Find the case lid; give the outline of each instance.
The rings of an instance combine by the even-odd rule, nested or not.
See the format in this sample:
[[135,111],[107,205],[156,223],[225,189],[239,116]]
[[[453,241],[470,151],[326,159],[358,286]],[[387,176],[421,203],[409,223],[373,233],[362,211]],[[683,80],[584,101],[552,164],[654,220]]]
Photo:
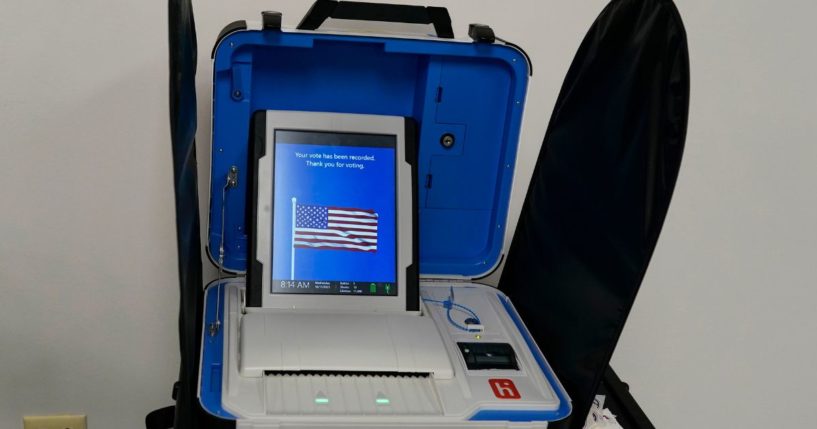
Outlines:
[[[296,110],[409,116],[418,123],[418,184],[420,239],[420,272],[424,277],[451,276],[471,278],[489,273],[502,257],[507,215],[530,63],[522,51],[504,44],[329,34],[302,31],[256,30],[237,30],[221,38],[214,52],[212,144],[208,253],[215,263],[222,254],[225,271],[245,272],[248,252],[248,181],[242,174],[247,171],[250,119],[257,110]],[[231,181],[230,170],[237,171],[237,181]]]

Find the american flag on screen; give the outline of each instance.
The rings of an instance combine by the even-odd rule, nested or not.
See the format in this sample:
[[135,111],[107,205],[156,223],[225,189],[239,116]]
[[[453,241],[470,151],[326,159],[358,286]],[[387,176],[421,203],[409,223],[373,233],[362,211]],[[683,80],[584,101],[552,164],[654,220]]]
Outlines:
[[377,252],[378,214],[372,210],[353,208],[310,205],[297,204],[293,246],[299,248]]

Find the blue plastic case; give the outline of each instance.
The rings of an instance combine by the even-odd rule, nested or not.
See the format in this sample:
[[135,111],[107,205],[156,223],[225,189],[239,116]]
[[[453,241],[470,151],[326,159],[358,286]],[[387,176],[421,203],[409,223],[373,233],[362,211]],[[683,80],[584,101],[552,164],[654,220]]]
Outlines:
[[[231,167],[238,167],[239,183],[225,193],[224,212],[223,268],[228,271],[245,272],[248,256],[247,220],[248,216],[247,186],[250,180],[240,174],[247,171],[250,119],[257,110],[301,110],[405,116],[415,119],[419,129],[418,177],[421,274],[428,277],[441,276],[479,277],[490,272],[500,262],[529,71],[528,59],[519,49],[502,44],[295,32],[275,30],[239,30],[222,38],[214,51],[212,151],[208,243],[208,255],[218,262],[222,227],[222,193]],[[445,135],[453,136],[453,145],[446,147],[442,141]]]

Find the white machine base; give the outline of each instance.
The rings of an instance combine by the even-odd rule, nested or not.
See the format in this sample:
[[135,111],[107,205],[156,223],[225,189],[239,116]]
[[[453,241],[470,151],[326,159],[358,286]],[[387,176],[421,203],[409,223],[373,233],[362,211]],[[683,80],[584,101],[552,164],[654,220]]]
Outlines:
[[260,377],[271,371],[282,372],[309,371],[358,373],[363,372],[431,374],[434,378],[453,379],[453,369],[434,322],[430,317],[422,317],[404,312],[383,314],[367,313],[300,311],[268,309],[247,309],[241,320],[239,347],[239,372],[242,377]]
[[[216,416],[237,420],[237,428],[376,427],[546,427],[548,422],[562,419],[570,413],[570,401],[507,298],[495,288],[477,284],[432,282],[421,285],[422,315],[356,314],[296,313],[271,309],[242,309],[243,279],[232,279],[208,286],[205,308],[199,395],[203,408]],[[217,330],[209,329],[217,320],[220,325]]]

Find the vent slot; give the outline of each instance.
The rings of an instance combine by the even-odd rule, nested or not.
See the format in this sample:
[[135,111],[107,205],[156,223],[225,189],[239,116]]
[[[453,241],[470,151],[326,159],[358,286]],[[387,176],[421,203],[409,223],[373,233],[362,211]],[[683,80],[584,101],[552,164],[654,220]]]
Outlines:
[[272,416],[297,415],[378,416],[398,415],[409,416],[442,416],[442,407],[436,394],[429,374],[416,373],[329,371],[271,371],[263,379],[265,394],[266,414]]

